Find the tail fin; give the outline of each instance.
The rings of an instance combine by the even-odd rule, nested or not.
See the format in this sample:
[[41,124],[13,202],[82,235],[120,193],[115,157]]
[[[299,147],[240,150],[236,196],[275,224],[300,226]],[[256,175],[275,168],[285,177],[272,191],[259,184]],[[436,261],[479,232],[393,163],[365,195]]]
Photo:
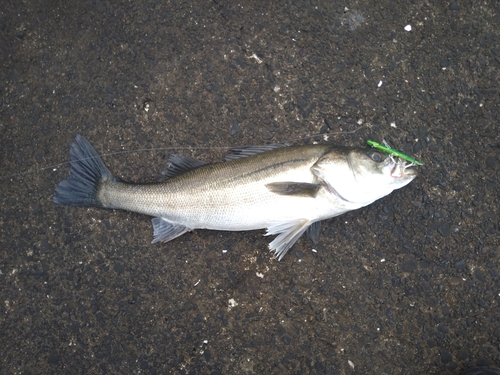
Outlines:
[[114,178],[96,151],[89,142],[80,135],[77,135],[75,141],[71,146],[70,152],[71,162],[70,176],[65,180],[59,183],[55,191],[53,198],[54,202],[61,205],[78,206],[95,206],[102,207],[97,194],[102,180],[113,180]]

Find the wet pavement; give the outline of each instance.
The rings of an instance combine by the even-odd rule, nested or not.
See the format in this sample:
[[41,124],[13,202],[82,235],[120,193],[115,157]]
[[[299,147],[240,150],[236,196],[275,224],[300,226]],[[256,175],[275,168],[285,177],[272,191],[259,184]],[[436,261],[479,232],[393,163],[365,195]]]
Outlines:
[[[184,1],[106,2],[9,2],[0,9],[0,248],[0,367],[5,374],[436,374],[457,374],[474,365],[500,365],[500,268],[499,239],[500,101],[498,85],[500,77],[500,9],[497,1],[310,1],[270,2]],[[325,222],[316,247],[304,237],[280,263],[269,254],[263,231],[239,232],[194,231],[166,244],[152,244],[151,218],[130,212],[56,206],[51,199],[56,184],[68,176],[69,145],[79,132],[97,148],[113,173],[127,181],[153,181],[165,170],[170,152],[210,161],[221,160],[228,147],[249,144],[330,142],[361,147],[367,139],[384,140],[425,163],[413,183],[365,208]]]

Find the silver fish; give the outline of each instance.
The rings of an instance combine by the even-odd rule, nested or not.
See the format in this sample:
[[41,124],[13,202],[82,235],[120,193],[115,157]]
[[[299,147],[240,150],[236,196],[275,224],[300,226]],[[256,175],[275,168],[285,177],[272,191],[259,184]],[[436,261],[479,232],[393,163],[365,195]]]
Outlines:
[[193,229],[206,229],[232,231],[267,229],[266,235],[278,235],[268,246],[280,260],[305,231],[315,243],[319,233],[320,221],[366,206],[411,182],[418,175],[412,165],[401,159],[374,149],[346,148],[328,144],[284,147],[279,145],[254,147],[250,146],[233,149],[224,162],[208,164],[181,155],[171,155],[167,179],[161,182],[142,184],[134,184],[121,181],[113,176],[90,143],[78,134],[70,149],[71,167],[69,178],[61,182],[56,188],[53,200],[57,204],[75,206],[91,206],[127,210],[153,216],[154,242],[167,242]]

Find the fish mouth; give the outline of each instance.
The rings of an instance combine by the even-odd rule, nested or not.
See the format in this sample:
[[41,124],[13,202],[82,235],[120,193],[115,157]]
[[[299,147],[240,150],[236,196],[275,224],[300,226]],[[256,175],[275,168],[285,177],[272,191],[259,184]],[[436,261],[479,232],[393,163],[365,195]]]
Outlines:
[[413,168],[417,165],[414,163],[408,162],[400,158],[390,155],[391,163],[391,169],[390,176],[396,179],[403,178],[412,178],[412,179],[416,177],[418,173],[416,168]]

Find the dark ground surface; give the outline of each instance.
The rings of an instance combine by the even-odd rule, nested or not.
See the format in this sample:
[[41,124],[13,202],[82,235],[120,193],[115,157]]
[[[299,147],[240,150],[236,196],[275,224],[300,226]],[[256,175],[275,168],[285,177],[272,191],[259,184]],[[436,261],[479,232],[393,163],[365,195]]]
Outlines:
[[[0,361],[1,374],[136,374],[455,374],[475,364],[500,365],[499,142],[500,14],[499,1],[347,1],[310,1],[273,3],[216,1],[80,2],[80,6],[45,1],[4,2],[0,11],[0,157],[1,221],[0,284],[1,288]],[[196,231],[167,244],[151,244],[152,230],[149,217],[127,212],[57,206],[50,201],[56,184],[68,175],[69,165],[45,168],[68,160],[69,145],[80,132],[102,153],[160,147],[180,147],[184,149],[129,153],[104,158],[115,175],[133,181],[153,180],[165,167],[171,151],[210,161],[220,160],[227,146],[289,141],[304,144],[303,137],[325,132],[334,143],[360,146],[369,138],[390,143],[425,162],[419,177],[406,187],[370,206],[324,223],[316,253],[307,239],[300,240],[281,263],[272,258],[262,231],[236,233]]]

